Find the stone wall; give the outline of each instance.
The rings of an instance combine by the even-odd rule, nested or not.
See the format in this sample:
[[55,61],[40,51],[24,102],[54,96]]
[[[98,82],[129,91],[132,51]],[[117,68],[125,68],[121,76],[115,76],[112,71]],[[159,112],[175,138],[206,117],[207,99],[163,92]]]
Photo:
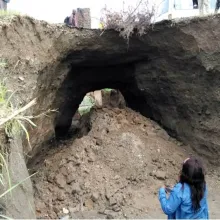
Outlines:
[[77,26],[80,27],[87,28],[91,28],[91,21],[90,8],[77,8],[77,15],[76,13],[77,21]]

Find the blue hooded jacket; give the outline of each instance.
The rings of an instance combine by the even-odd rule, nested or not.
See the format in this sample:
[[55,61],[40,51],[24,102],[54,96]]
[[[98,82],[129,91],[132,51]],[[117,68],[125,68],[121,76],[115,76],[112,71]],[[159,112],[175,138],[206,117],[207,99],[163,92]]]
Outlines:
[[183,184],[179,183],[175,185],[175,186],[171,191],[169,198],[166,197],[166,193],[164,188],[159,189],[159,200],[161,204],[162,209],[165,214],[168,215],[168,219],[209,219],[208,207],[207,200],[207,188],[206,190],[203,198],[200,202],[200,204],[201,208],[197,211],[195,213],[192,207],[191,195],[191,191],[189,185],[185,183]]

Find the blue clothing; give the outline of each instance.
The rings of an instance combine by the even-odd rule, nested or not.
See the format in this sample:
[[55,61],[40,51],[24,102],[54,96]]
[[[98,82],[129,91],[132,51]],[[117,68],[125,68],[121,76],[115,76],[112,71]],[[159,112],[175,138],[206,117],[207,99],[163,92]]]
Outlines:
[[191,191],[189,185],[185,183],[183,184],[179,183],[175,185],[175,186],[171,191],[169,198],[166,197],[166,193],[164,188],[159,189],[159,200],[161,204],[162,209],[165,214],[168,215],[168,219],[209,219],[208,207],[207,200],[207,188],[204,195],[204,197],[200,202],[200,204],[201,208],[197,211],[195,213],[192,207],[191,195]]

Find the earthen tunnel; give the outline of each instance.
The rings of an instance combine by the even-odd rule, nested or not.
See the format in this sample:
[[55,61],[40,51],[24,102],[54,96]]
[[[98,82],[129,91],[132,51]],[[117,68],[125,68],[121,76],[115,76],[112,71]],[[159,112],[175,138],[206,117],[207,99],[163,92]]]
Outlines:
[[89,66],[73,66],[57,93],[56,97],[58,97],[56,105],[58,106],[59,112],[55,120],[55,128],[56,136],[61,136],[66,134],[71,125],[72,118],[79,106],[84,96],[89,92],[105,88],[112,88],[120,90],[124,97],[129,107],[135,110],[140,112],[144,115],[148,117],[152,117],[151,109],[148,105],[147,101],[144,95],[137,85],[134,73],[135,73],[135,65],[131,63],[126,64],[111,65]]
[[[37,97],[37,104],[26,113],[35,116],[49,111],[49,117],[38,117],[33,120],[38,127],[29,130],[31,149],[23,136],[10,142],[2,141],[5,149],[10,149],[9,159],[12,172],[12,181],[15,185],[27,178],[28,174],[24,155],[28,155],[30,161],[40,150],[42,145],[56,136],[62,136],[67,133],[71,125],[72,118],[83,98],[88,92],[104,88],[113,88],[121,91],[129,107],[152,119],[157,122],[172,136],[189,145],[201,155],[208,158],[210,162],[219,164],[220,148],[220,92],[219,88],[220,80],[220,67],[219,63],[220,55],[220,15],[209,17],[196,18],[180,21],[164,21],[153,26],[144,36],[140,37],[135,35],[127,41],[119,36],[118,32],[108,30],[103,33],[99,30],[70,28],[63,25],[50,24],[27,17],[17,16],[0,23],[0,41],[1,55],[7,62],[7,67],[1,74],[2,79],[7,78],[7,89],[12,90],[19,87],[19,102],[23,105]],[[21,216],[16,211],[25,210],[23,218],[33,218],[32,214],[26,210],[26,205],[33,201],[30,180],[25,188],[31,193],[25,194],[23,185],[16,189],[16,201],[11,201],[7,206],[9,210],[13,210],[15,217]],[[58,110],[52,112],[48,110]],[[15,160],[15,155],[19,155]]]
[[[124,97],[129,107],[154,120],[164,127],[171,135],[176,137],[185,143],[189,144],[201,154],[206,156],[214,161],[218,161],[220,142],[219,138],[220,112],[219,83],[220,79],[219,56],[220,47],[219,42],[220,31],[219,22],[219,16],[208,18],[197,18],[178,22],[166,21],[156,24],[143,37],[133,36],[128,42],[115,31],[106,31],[70,28],[60,25],[53,25],[25,17],[18,16],[7,26],[2,26],[3,31],[0,37],[2,56],[9,61],[7,65],[17,67],[5,73],[6,77],[14,71],[18,73],[26,73],[23,88],[19,94],[23,102],[38,97],[37,105],[32,109],[33,116],[51,109],[55,109],[59,111],[48,118],[36,119],[37,128],[30,132],[33,149],[37,151],[38,147],[51,138],[55,134],[61,136],[67,132],[70,126],[72,118],[81,101],[87,92],[108,87],[120,90]],[[10,85],[21,86],[19,81],[13,79],[11,84],[9,78],[8,85],[11,90]],[[13,56],[6,52],[13,49]],[[31,149],[25,148],[28,153]],[[8,43],[4,44],[6,38]]]

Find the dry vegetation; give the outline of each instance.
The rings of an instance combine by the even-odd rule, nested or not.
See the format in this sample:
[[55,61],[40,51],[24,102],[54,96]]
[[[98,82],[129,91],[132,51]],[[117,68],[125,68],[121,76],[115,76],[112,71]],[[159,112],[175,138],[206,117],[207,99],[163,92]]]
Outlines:
[[[8,89],[5,83],[5,80],[1,80],[0,83],[0,134],[7,137],[9,139],[13,139],[16,137],[25,135],[30,147],[31,147],[29,137],[28,127],[30,127],[29,125],[36,127],[32,120],[35,118],[43,116],[48,116],[45,114],[54,111],[49,110],[46,112],[37,116],[28,116],[23,113],[36,104],[36,99],[34,99],[25,106],[21,107],[15,103],[14,98],[15,92],[8,90]],[[0,143],[0,187],[4,189],[0,195],[0,199],[4,197],[5,195],[9,193],[18,186],[31,177],[29,176],[20,182],[12,185],[11,180],[10,173],[8,165],[8,149],[4,148],[6,147]],[[4,59],[0,59],[0,73],[5,70],[5,67],[7,67],[7,63]],[[3,216],[0,212],[0,218],[7,218],[9,217]]]
[[146,33],[149,29],[151,25],[155,15],[155,6],[151,5],[148,0],[140,0],[136,6],[136,7],[129,6],[126,10],[124,8],[122,11],[118,12],[112,11],[113,10],[107,8],[107,5],[102,11],[102,17],[104,25],[105,30],[109,29],[113,29],[120,32],[120,36],[128,40],[135,33],[141,36]]

